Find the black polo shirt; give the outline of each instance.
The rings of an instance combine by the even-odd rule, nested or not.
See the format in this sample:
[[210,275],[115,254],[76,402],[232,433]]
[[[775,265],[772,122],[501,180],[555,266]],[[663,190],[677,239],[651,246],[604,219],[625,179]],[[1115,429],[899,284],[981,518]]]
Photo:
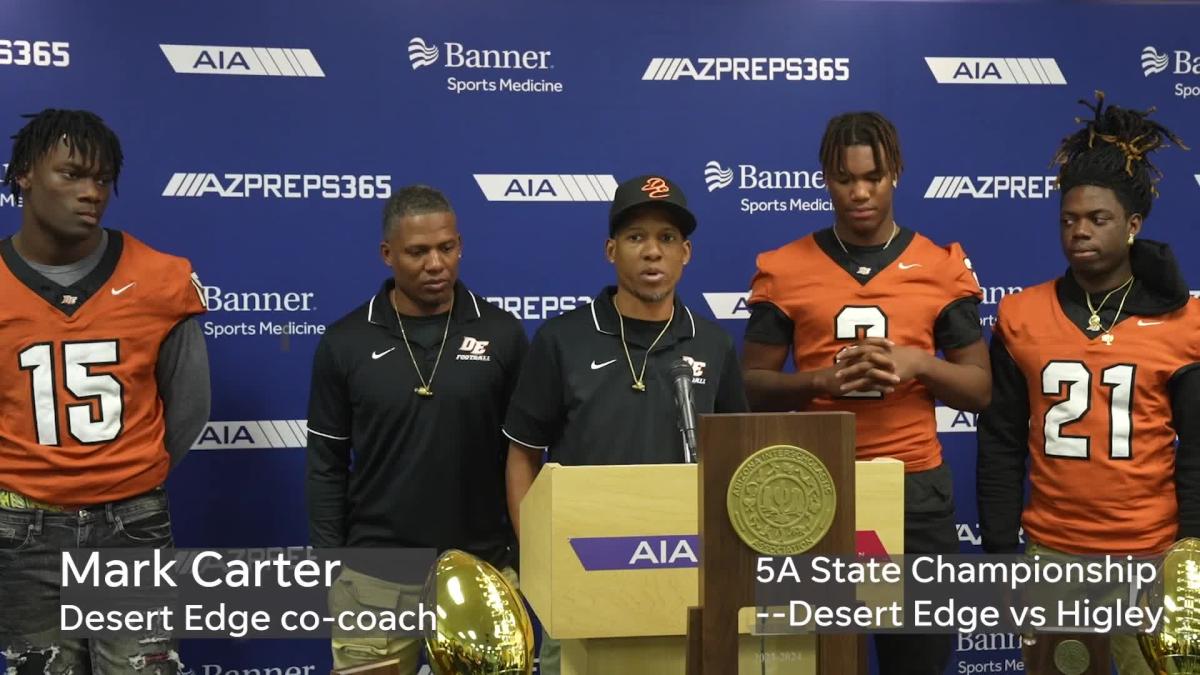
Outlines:
[[[528,343],[521,325],[514,316],[484,301],[458,282],[445,347],[431,385],[433,397],[421,397],[413,390],[420,385],[388,295],[395,283],[389,279],[376,296],[329,327],[315,353],[308,421],[308,501],[312,544],[319,547],[356,546],[459,548],[504,565],[513,534],[507,517],[504,480],[507,443],[500,428]],[[442,341],[445,314],[431,319],[405,318],[404,327],[422,373],[428,381]]]
[[[503,433],[517,443],[535,449],[549,449],[550,460],[567,465],[682,463],[683,449],[669,369],[682,357],[692,358],[697,414],[748,412],[738,360],[731,338],[716,324],[692,314],[676,296],[674,320],[652,351],[645,370],[646,391],[633,390],[633,375],[621,342],[618,317],[612,298],[617,288],[609,286],[590,304],[546,321],[535,336],[506,416]],[[623,319],[634,369],[640,370],[648,348],[666,323]]]

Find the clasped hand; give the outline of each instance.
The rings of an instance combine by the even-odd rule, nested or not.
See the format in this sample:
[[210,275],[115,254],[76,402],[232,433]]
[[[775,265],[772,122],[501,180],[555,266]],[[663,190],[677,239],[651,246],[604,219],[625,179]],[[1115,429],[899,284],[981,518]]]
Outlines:
[[840,351],[835,358],[835,365],[827,370],[830,376],[824,388],[831,395],[844,395],[854,392],[880,392],[886,394],[894,391],[895,387],[920,375],[921,369],[928,354],[917,348],[897,345],[886,338],[865,338]]

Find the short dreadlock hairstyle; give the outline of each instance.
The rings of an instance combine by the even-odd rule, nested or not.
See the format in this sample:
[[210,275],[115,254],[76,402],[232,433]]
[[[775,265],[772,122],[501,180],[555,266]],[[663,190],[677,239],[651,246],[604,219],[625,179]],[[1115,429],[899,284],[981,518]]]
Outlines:
[[895,126],[881,114],[874,112],[853,112],[836,116],[829,121],[820,145],[819,160],[826,173],[844,171],[843,150],[849,146],[864,145],[871,147],[876,167],[885,168],[898,179],[904,169],[898,136]]
[[1095,105],[1083,100],[1078,101],[1093,112],[1092,119],[1075,118],[1076,123],[1082,123],[1084,127],[1063,140],[1050,166],[1059,165],[1058,185],[1062,196],[1074,187],[1089,185],[1111,189],[1128,214],[1139,213],[1144,218],[1150,214],[1153,198],[1158,196],[1157,183],[1163,175],[1148,159],[1149,153],[1173,143],[1186,150],[1187,146],[1171,131],[1149,118],[1154,108],[1142,112],[1111,105],[1105,106],[1104,93],[1097,90]]
[[95,163],[104,171],[112,174],[114,194],[123,161],[123,155],[119,140],[114,132],[95,113],[79,110],[44,109],[39,113],[22,115],[30,121],[13,137],[14,141],[11,159],[3,180],[15,197],[19,197],[21,192],[16,177],[26,174],[36,162],[52,150],[60,140],[64,140],[81,162],[88,165]]

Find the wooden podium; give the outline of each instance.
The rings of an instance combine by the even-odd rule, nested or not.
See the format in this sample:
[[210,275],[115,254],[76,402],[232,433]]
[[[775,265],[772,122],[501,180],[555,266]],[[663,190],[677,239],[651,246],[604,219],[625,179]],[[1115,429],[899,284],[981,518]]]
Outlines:
[[[545,465],[521,505],[521,589],[548,633],[562,642],[562,675],[684,675],[689,609],[700,605],[699,467],[695,465],[564,466],[552,463]],[[898,461],[884,460],[851,464],[858,490],[850,494],[858,538],[878,542],[891,554],[903,551],[903,465]],[[754,616],[752,598],[729,631],[736,635],[738,671],[760,674],[764,652],[786,652],[787,657],[767,660],[767,673],[812,673],[817,641],[811,636],[753,636]],[[740,419],[782,430],[811,423],[811,418],[830,415],[791,414],[787,415],[718,415],[702,417],[701,453],[728,451],[709,440],[707,429],[724,418]],[[771,441],[809,448],[802,433]],[[734,570],[709,569],[709,575],[734,577]],[[746,442],[757,443],[761,437],[752,435]],[[729,669],[719,675],[737,675]]]

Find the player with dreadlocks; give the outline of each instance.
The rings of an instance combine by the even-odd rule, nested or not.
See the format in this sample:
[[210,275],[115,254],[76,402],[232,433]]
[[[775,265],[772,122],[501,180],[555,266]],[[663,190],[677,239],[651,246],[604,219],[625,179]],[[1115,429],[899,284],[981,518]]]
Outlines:
[[146,633],[93,641],[64,637],[59,631],[61,551],[78,548],[160,548],[172,545],[170,518],[162,485],[171,466],[178,463],[202,430],[209,413],[209,372],[202,330],[192,317],[204,311],[202,292],[187,260],[160,253],[127,234],[99,226],[123,165],[119,138],[97,115],[85,111],[43,110],[17,132],[4,182],[23,202],[19,231],[0,241],[0,418],[0,648],[15,674],[50,672],[129,672],[151,668],[163,673],[175,673],[180,663],[173,643],[159,624]]
[[[1148,158],[1154,151],[1181,140],[1144,112],[1106,105],[1099,91],[1097,101],[1083,127],[1063,141],[1053,161],[1060,166],[1060,241],[1070,269],[1061,277],[1002,299],[991,348],[994,385],[991,405],[978,421],[977,493],[984,549],[998,554],[1018,551],[1018,527],[1024,526],[1028,555],[1159,555],[1179,537],[1200,536],[1200,354],[1200,301],[1192,299],[1168,245],[1138,237],[1150,212],[1161,175]],[[1121,673],[1149,673],[1131,636],[1113,636],[1112,651]],[[1024,494],[1027,461],[1031,491],[1028,506]]]
[[[904,168],[897,133],[891,122],[876,112],[842,114],[830,120],[819,151],[835,216],[834,224],[759,256],[750,296],[751,316],[746,330],[743,363],[748,396],[755,410],[849,411],[856,414],[858,458],[892,457],[905,462],[905,553],[957,553],[958,547],[950,470],[943,462],[937,434],[934,398],[964,410],[980,410],[987,404],[990,388],[987,350],[982,338],[977,306],[983,295],[967,258],[957,243],[944,248],[894,220],[892,198]],[[881,673],[941,674],[953,650],[951,635],[876,635]],[[791,355],[797,372],[780,372]]]

